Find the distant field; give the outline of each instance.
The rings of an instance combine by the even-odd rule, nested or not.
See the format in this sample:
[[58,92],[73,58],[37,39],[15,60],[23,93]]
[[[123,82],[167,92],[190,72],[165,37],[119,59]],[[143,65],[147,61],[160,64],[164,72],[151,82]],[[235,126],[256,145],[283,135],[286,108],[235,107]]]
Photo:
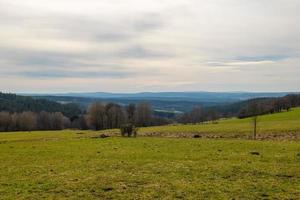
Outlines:
[[[197,134],[203,137],[213,138],[217,138],[221,137],[226,138],[250,138],[252,133],[252,119],[249,118],[245,119],[232,119],[220,120],[215,124],[209,123],[205,124],[193,125],[177,125],[163,126],[151,127],[143,128],[139,130],[140,135],[149,135],[171,137],[191,137],[196,134]],[[288,112],[285,112],[268,115],[260,116],[258,124],[258,138],[265,139],[300,139],[300,108],[296,108]]]
[[0,199],[154,199],[290,199],[297,199],[300,195],[300,143],[295,141],[259,141],[228,139],[221,139],[163,138],[147,137],[129,138],[113,137],[102,139],[92,137],[100,133],[88,131],[78,135],[78,131],[52,131],[47,132],[40,132],[0,133]]

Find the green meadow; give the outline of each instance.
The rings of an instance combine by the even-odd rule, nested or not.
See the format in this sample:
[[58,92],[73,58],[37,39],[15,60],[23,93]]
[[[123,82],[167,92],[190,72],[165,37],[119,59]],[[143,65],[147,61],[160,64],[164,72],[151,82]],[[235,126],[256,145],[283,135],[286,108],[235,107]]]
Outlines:
[[[253,124],[251,118],[239,119],[234,118],[228,119],[220,120],[214,123],[207,123],[196,125],[174,125],[151,127],[143,128],[138,131],[142,135],[146,135],[172,137],[191,137],[196,134],[197,134],[203,137],[214,138],[252,138]],[[295,139],[300,140],[300,108],[295,108],[288,112],[283,112],[274,114],[259,116],[258,121],[258,126],[257,130],[259,139]]]
[[[8,134],[0,135],[0,199],[233,199],[297,199],[300,195],[300,143],[293,141],[259,141],[228,139],[159,138],[151,137],[126,138],[116,137],[110,137],[105,139],[90,137],[91,133],[85,133],[79,136],[74,132],[65,132],[29,133],[27,139],[23,138],[23,133],[13,133],[14,137]],[[20,134],[20,140],[15,139]]]
[[[300,109],[295,109],[289,112],[263,116],[259,117],[259,134],[267,136],[261,140],[244,139],[251,136],[251,119],[235,119],[221,120],[214,124],[186,125],[178,125],[143,128],[139,129],[140,138],[120,138],[117,130],[103,131],[80,131],[76,130],[0,133],[0,199],[118,199],[299,199],[300,193],[300,144],[296,137],[299,133],[300,127]],[[113,137],[101,138],[97,136],[104,133]],[[195,134],[199,134],[204,138],[191,138]],[[161,137],[144,137],[147,135],[155,135]],[[210,137],[219,139],[209,139],[204,137]]]

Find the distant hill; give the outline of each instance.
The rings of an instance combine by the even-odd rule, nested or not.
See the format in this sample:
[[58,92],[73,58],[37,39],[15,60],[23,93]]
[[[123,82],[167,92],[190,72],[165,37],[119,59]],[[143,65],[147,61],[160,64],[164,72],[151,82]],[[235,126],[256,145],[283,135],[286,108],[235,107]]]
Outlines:
[[95,92],[91,92],[89,93],[68,93],[46,94],[41,95],[37,94],[28,94],[26,95],[33,96],[52,96],[75,97],[93,98],[108,99],[119,99],[142,100],[162,100],[175,101],[182,100],[186,101],[207,102],[222,103],[235,102],[254,98],[269,97],[281,97],[291,93],[284,92],[278,93],[263,93],[241,92],[154,92],[132,93],[117,93]]
[[[97,92],[93,93],[72,93],[50,94],[22,94],[25,95],[30,95],[37,99],[46,99],[63,103],[75,103],[79,104],[85,108],[93,102],[97,101],[106,102],[112,102],[117,103],[121,105],[127,105],[131,103],[137,103],[142,101],[146,101],[150,103],[155,110],[159,110],[174,111],[185,112],[190,111],[193,107],[197,106],[208,107],[216,107],[221,108],[224,106],[243,101],[250,99],[257,98],[280,97],[284,96],[289,93],[261,93],[239,92],[156,92],[134,93],[114,93]],[[241,108],[241,105],[237,104],[235,109],[236,110]],[[224,109],[232,109],[232,107],[227,107]]]
[[31,97],[17,95],[13,94],[9,94],[3,93],[0,92],[0,111],[17,112],[29,111],[38,112],[44,111],[49,112],[62,112],[65,116],[70,117],[76,116],[80,114],[82,112],[78,105],[77,105],[73,103],[63,104],[45,99],[35,99]]

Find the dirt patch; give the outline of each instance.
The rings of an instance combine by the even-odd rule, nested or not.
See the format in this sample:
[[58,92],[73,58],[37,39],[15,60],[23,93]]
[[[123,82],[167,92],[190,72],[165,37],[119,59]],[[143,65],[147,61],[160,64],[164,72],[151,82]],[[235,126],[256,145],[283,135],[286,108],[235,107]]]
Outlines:
[[106,187],[101,189],[106,192],[111,191],[114,189],[111,187]]
[[[158,137],[177,138],[201,138],[206,139],[204,138],[213,139],[251,139],[252,141],[252,137],[251,133],[215,133],[195,132],[145,132],[144,133],[140,133],[140,136]],[[300,132],[290,132],[284,133],[286,132],[278,133],[269,133],[265,132],[267,133],[262,133],[257,135],[256,139],[259,140],[292,140],[296,141],[300,140]]]
[[258,140],[300,140],[300,133],[298,132],[290,132],[286,133],[269,133],[259,134],[257,137]]
[[276,177],[283,178],[291,178],[295,177],[291,175],[279,174],[275,176],[278,176]]
[[108,135],[106,134],[102,134],[97,136],[93,136],[90,138],[97,139],[103,139],[111,136]]

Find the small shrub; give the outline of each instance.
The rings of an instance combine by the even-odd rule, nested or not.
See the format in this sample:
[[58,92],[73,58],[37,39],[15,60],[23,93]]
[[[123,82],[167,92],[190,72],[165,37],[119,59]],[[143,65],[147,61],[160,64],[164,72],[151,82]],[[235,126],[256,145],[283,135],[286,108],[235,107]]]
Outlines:
[[120,126],[121,134],[124,138],[125,136],[130,137],[132,136],[136,137],[137,133],[137,128],[132,124],[125,124],[121,126],[121,128]]

